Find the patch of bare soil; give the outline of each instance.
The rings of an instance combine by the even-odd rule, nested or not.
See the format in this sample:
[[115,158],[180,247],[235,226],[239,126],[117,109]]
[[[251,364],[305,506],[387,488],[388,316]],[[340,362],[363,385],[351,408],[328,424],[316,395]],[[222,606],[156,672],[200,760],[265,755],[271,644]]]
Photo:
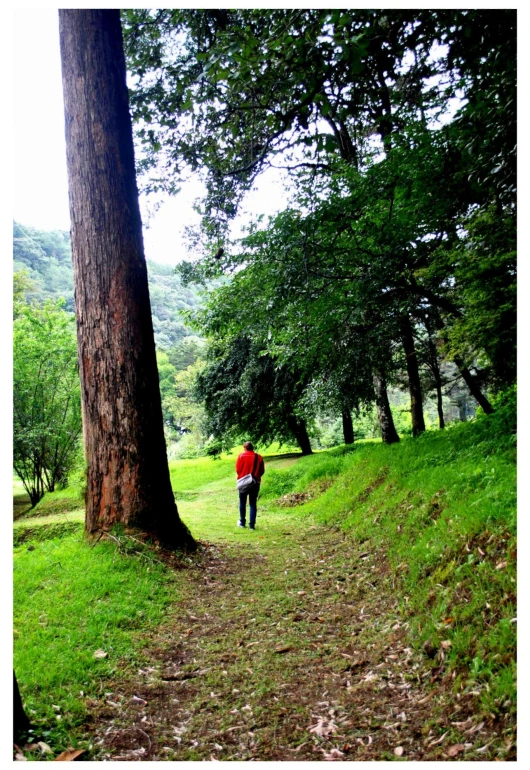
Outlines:
[[393,579],[383,555],[364,550],[338,531],[312,527],[263,549],[258,541],[219,546],[205,545],[183,572],[178,603],[164,626],[146,640],[145,656],[140,666],[122,673],[90,707],[90,720],[86,726],[94,759],[106,761],[181,760],[267,761],[482,760],[514,760],[513,727],[508,721],[479,713],[477,706],[478,690],[455,695],[444,667],[443,648],[430,657],[412,649],[393,587]]
[[291,493],[284,495],[275,501],[275,504],[281,507],[292,507],[306,503],[306,502],[319,496],[334,483],[332,479],[323,479],[311,484],[307,492],[299,493]]

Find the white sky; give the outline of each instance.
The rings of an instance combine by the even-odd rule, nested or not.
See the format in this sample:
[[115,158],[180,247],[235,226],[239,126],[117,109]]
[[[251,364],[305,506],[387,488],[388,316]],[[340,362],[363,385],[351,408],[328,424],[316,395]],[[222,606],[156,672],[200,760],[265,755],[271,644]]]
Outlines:
[[[15,12],[15,80],[14,157],[15,177],[13,218],[20,223],[44,230],[70,230],[67,181],[57,9],[22,9]],[[141,199],[146,257],[154,261],[174,264],[181,259],[189,257],[183,235],[183,226],[198,223],[199,217],[192,209],[193,201],[203,192],[199,181],[185,183],[180,194],[173,198],[166,197],[156,212],[148,216],[148,210],[153,208],[151,199]],[[247,212],[271,214],[279,210],[286,201],[278,174],[273,182],[272,171],[260,182],[258,191],[249,196],[245,208]],[[243,214],[239,221],[249,218]]]

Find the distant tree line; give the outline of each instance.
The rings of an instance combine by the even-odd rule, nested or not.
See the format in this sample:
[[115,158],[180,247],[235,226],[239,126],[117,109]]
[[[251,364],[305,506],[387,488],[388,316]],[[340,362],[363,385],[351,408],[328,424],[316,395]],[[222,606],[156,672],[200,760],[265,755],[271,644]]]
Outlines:
[[[64,231],[45,231],[13,222],[13,266],[14,272],[24,271],[30,281],[26,290],[27,298],[41,302],[45,300],[63,298],[66,310],[73,311],[74,307],[72,260],[70,234]],[[191,333],[179,315],[179,311],[197,308],[201,301],[196,287],[183,285],[171,266],[154,262],[148,260],[148,271],[150,298],[156,344],[159,350],[169,351]]]

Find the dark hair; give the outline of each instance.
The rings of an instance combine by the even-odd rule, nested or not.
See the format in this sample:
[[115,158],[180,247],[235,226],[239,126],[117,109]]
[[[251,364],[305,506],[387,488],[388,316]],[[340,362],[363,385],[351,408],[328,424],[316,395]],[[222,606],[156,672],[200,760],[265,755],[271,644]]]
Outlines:
[[254,447],[252,443],[248,441],[246,442],[244,442],[243,446],[245,450],[249,451],[253,451],[254,449]]

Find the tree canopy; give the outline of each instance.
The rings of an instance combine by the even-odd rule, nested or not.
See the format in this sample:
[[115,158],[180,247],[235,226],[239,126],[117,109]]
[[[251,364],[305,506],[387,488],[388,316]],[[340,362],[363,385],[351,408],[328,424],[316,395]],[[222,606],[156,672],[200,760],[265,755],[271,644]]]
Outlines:
[[[208,191],[202,203],[203,229],[217,258],[205,255],[199,268],[181,267],[182,275],[231,276],[230,282],[218,290],[202,320],[202,330],[228,355],[238,339],[251,340],[252,350],[295,373],[305,402],[311,399],[351,410],[375,398],[377,390],[396,383],[409,388],[414,433],[423,431],[422,388],[434,385],[441,405],[441,368],[453,362],[481,405],[490,407],[480,388],[503,389],[515,381],[515,70],[516,13],[509,10],[370,10],[274,9],[201,10],[164,9],[123,12],[128,65],[133,75],[131,104],[146,188],[174,191],[185,172],[203,173]],[[269,166],[287,168],[292,197],[288,208],[267,222],[256,222],[244,238],[231,244],[228,229],[244,195],[260,173]]]

